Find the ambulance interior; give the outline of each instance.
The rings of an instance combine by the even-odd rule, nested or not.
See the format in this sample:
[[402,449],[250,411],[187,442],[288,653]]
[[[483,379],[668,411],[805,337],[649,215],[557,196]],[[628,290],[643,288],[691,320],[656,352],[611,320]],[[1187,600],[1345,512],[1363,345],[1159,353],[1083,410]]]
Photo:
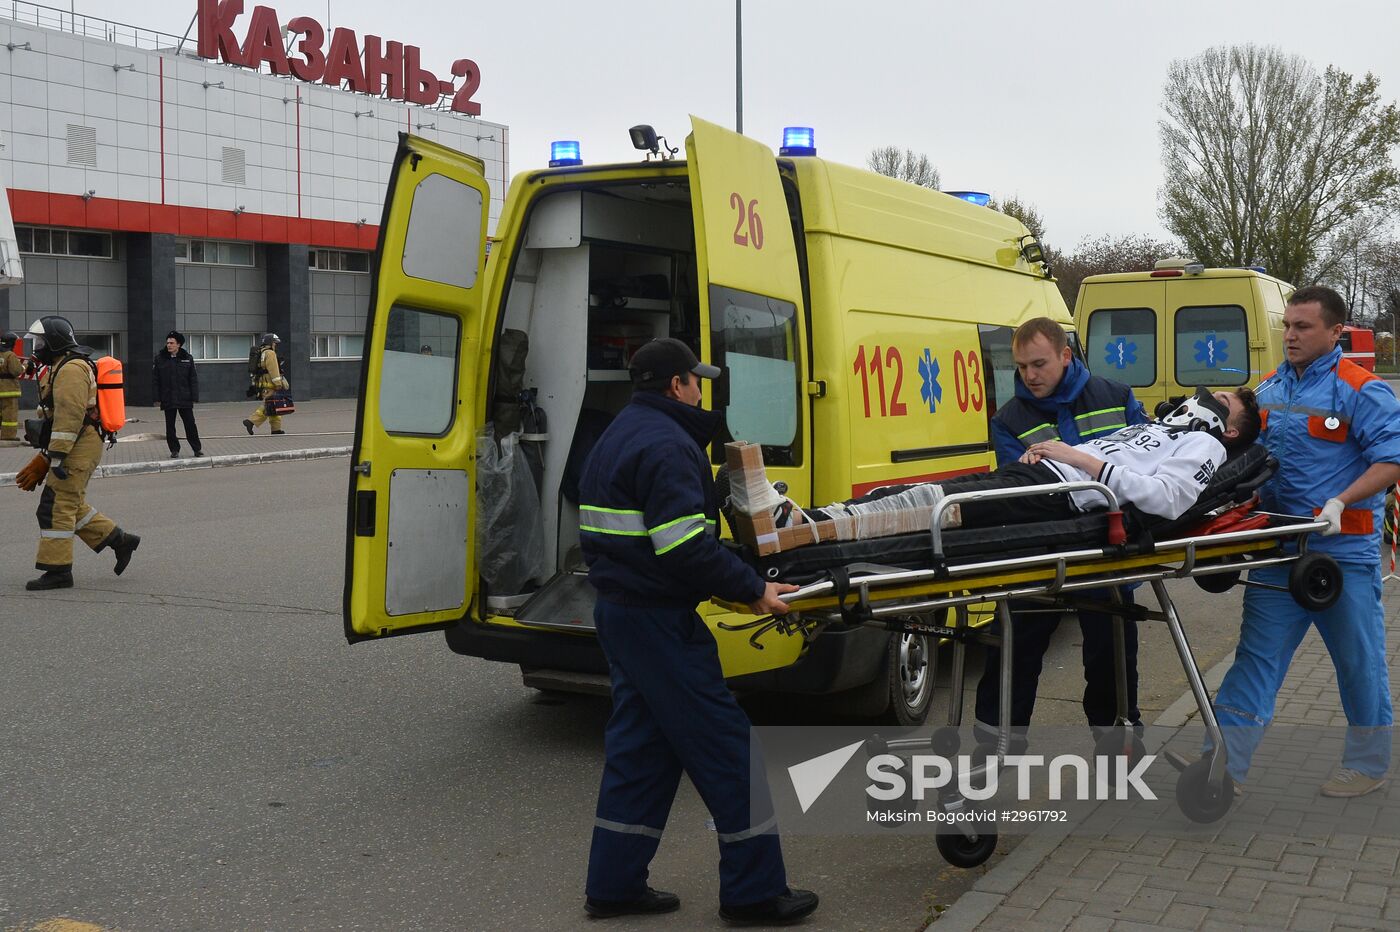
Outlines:
[[488,418],[493,424],[494,441],[484,436],[478,466],[479,541],[487,614],[512,614],[520,621],[547,627],[591,628],[593,596],[579,548],[578,482],[584,458],[611,419],[629,402],[632,392],[627,366],[631,353],[651,338],[671,335],[699,348],[701,327],[690,191],[682,179],[559,192],[541,197],[531,211],[505,293],[495,344]]

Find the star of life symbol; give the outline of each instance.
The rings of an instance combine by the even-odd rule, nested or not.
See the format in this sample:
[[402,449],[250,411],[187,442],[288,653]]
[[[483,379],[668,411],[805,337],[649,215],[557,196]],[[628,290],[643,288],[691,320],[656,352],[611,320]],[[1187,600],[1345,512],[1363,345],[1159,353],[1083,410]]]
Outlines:
[[1228,341],[1217,337],[1216,333],[1208,333],[1204,339],[1195,341],[1194,345],[1196,362],[1204,364],[1207,368],[1215,368],[1221,363],[1228,361]]
[[918,364],[921,381],[920,395],[930,413],[935,413],[937,404],[942,400],[942,389],[938,381],[940,368],[937,360],[932,357],[931,348],[925,348]]
[[1106,344],[1105,362],[1120,370],[1137,362],[1136,354],[1137,350],[1136,343],[1128,341],[1124,336]]

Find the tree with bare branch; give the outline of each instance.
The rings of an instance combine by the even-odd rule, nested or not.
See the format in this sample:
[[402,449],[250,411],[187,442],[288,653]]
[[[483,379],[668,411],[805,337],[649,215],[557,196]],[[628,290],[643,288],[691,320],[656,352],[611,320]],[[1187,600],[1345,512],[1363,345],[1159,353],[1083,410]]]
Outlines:
[[1341,253],[1331,242],[1354,218],[1380,218],[1392,211],[1400,195],[1400,176],[1391,157],[1400,143],[1400,108],[1381,101],[1376,78],[1369,73],[1359,80],[1331,66],[1320,74],[1302,58],[1269,46],[1217,47],[1171,65],[1163,97],[1164,118],[1159,122],[1164,170],[1161,216],[1169,231],[1182,239],[1190,255],[1216,267],[1263,263],[1272,274],[1299,285],[1325,277],[1330,260]]
[[901,149],[895,146],[885,146],[873,149],[867,158],[867,166],[877,173],[935,190],[940,187],[940,174],[927,156],[907,148]]

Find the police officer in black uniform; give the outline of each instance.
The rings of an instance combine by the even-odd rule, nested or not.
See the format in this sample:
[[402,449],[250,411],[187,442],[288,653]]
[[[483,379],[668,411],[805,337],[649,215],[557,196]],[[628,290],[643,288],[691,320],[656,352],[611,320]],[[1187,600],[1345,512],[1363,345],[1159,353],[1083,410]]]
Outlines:
[[651,341],[635,353],[630,365],[634,399],[607,428],[586,461],[580,485],[581,546],[598,596],[594,615],[598,640],[609,662],[614,710],[606,729],[606,755],[592,840],[584,909],[595,918],[678,909],[679,897],[647,886],[648,868],[661,837],[682,771],[687,773],[713,816],[720,848],[720,915],[730,923],[774,925],[797,921],[817,908],[816,894],[789,888],[767,786],[750,786],[750,723],[724,682],[714,636],[695,611],[698,603],[714,596],[746,605],[757,615],[787,611],[779,595],[797,587],[763,582],[758,573],[720,545],[717,535],[718,503],[706,449],[721,424],[721,415],[700,408],[700,378],[716,378],[720,370],[700,362],[686,344],[670,338]]

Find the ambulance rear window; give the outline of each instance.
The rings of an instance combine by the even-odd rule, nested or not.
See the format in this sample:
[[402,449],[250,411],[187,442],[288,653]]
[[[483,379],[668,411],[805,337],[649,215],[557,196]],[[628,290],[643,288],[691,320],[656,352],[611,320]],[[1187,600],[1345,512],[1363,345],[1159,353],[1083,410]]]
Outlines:
[[1175,367],[1177,383],[1183,386],[1212,386],[1241,385],[1249,380],[1248,336],[1245,310],[1237,305],[1184,307],[1177,310],[1174,322]]
[[1147,308],[1097,309],[1090,314],[1087,329],[1085,356],[1090,370],[1096,374],[1136,387],[1147,387],[1156,383],[1157,323],[1155,312]]

